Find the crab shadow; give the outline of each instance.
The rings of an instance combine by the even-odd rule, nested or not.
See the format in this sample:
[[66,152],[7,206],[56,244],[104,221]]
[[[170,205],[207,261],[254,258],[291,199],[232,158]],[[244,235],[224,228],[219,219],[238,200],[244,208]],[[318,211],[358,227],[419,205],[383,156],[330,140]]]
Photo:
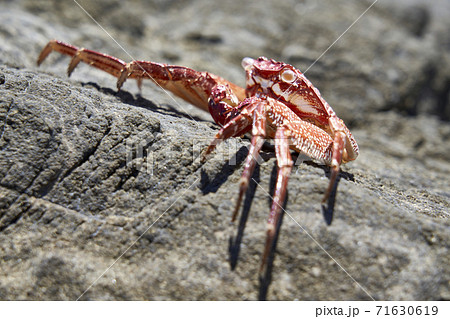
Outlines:
[[[337,191],[338,186],[341,179],[342,178],[349,181],[356,182],[353,174],[341,170],[336,178],[336,182],[332,189],[326,202],[322,202],[321,205],[322,214],[327,225],[331,225],[333,219],[334,213],[334,209]],[[324,165],[320,165],[314,162],[308,161],[306,163],[314,167],[317,167],[323,169],[326,177],[329,179],[331,174],[331,171],[329,167]]]
[[[237,231],[235,236],[230,236],[229,241],[229,260],[232,271],[237,265],[239,257],[240,249],[246,225],[256,189],[260,181],[260,166],[256,165],[253,176],[250,181],[245,197]],[[276,226],[275,236],[269,251],[268,259],[263,271],[259,275],[259,283],[258,300],[266,300],[269,287],[272,280],[272,276],[273,264],[275,256],[276,248],[285,211],[289,196],[289,192],[287,190],[285,199],[282,205],[282,209],[280,218]],[[276,185],[277,173],[278,170],[276,164],[273,168],[270,176],[269,189],[268,206],[271,207]]]
[[[236,268],[239,258],[240,250],[249,214],[258,184],[260,183],[260,167],[257,163],[244,198],[238,226],[235,235],[229,237],[229,261],[232,271]],[[207,174],[202,171],[201,188],[204,194],[212,192],[216,192],[241,165],[244,161],[248,151],[247,147],[243,146],[235,153],[236,163],[232,165],[228,162],[223,165],[221,171],[215,175],[214,179],[210,180]],[[259,285],[258,300],[266,300],[269,288],[272,278],[273,264],[278,240],[285,210],[287,206],[289,195],[287,190],[286,195],[282,208],[281,216],[279,222],[276,226],[276,234],[273,242],[270,248],[267,264],[263,271],[259,276]],[[321,207],[323,216],[326,223],[330,225],[332,221],[335,201],[338,185],[341,178],[352,181],[355,181],[353,174],[341,171],[326,203],[322,203]],[[270,177],[268,204],[269,210],[272,204],[272,200],[275,190],[278,169],[274,164]],[[326,177],[330,178],[330,171],[329,167],[310,161],[303,161],[307,165],[322,169]],[[268,145],[263,148],[271,153],[261,153],[261,157],[266,161],[275,157],[272,146]],[[294,162],[296,162],[297,155],[293,155]]]
[[149,100],[145,98],[140,94],[134,95],[125,90],[119,90],[119,91],[111,89],[112,88],[102,87],[94,82],[85,82],[80,84],[84,87],[89,86],[94,87],[98,91],[104,94],[117,97],[122,103],[145,109],[154,112],[164,115],[169,115],[179,117],[187,117],[196,121],[206,122],[201,118],[194,116],[187,115],[186,112],[179,111],[178,109],[169,104],[164,104],[158,105]]
[[205,195],[211,193],[215,193],[242,164],[245,160],[248,149],[246,146],[242,146],[234,155],[233,157],[226,161],[219,172],[215,174],[213,179],[210,179],[209,175],[202,168],[201,172],[200,188],[204,196]]

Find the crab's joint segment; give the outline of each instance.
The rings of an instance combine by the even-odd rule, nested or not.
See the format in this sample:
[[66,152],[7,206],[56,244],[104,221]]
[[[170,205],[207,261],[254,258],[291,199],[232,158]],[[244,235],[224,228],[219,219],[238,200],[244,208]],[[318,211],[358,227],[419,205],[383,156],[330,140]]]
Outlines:
[[219,145],[222,141],[231,137],[235,137],[240,135],[240,132],[248,130],[251,125],[251,119],[245,114],[240,114],[234,118],[219,130],[215,137],[208,147],[203,153],[201,158],[201,162],[204,163],[206,160],[208,155],[213,152],[217,145]]
[[56,40],[52,40],[48,42],[48,43],[41,52],[38,58],[37,63],[38,66],[43,62],[52,51],[56,51],[62,54],[64,54],[70,56],[74,56],[78,50],[78,48],[72,45]]
[[75,68],[81,61],[81,53],[82,53],[84,49],[81,49],[76,52],[76,53],[72,58],[69,64],[67,71],[68,76],[70,77],[72,73]]
[[245,161],[243,173],[240,182],[240,186],[238,198],[236,204],[235,209],[232,216],[232,221],[235,221],[239,211],[243,196],[247,190],[249,185],[249,181],[254,171],[260,151],[264,143],[265,139],[266,116],[265,111],[265,106],[263,102],[257,102],[256,108],[254,113],[252,135],[253,133],[250,149]]
[[340,170],[340,166],[342,162],[342,157],[346,144],[346,137],[345,133],[338,131],[335,135],[333,143],[332,157],[331,164],[331,170],[329,184],[322,200],[322,204],[326,203],[332,191],[335,187],[337,182],[337,177]]
[[268,259],[270,252],[274,247],[274,241],[276,236],[276,232],[283,210],[282,206],[284,203],[286,196],[288,180],[291,171],[294,164],[291,157],[289,149],[289,138],[287,130],[282,127],[277,129],[275,136],[275,146],[278,170],[275,191],[270,214],[267,222],[266,243],[259,271],[261,276],[267,265]]

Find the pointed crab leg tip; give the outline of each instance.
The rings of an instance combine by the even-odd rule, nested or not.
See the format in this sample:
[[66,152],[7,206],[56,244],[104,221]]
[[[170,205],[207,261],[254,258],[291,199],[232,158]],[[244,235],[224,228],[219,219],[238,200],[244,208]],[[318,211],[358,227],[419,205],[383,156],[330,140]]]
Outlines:
[[261,280],[264,276],[263,277],[265,267],[264,265],[260,265],[258,272],[258,275]]
[[232,220],[230,221],[234,222],[235,221],[240,209],[242,203],[243,197],[246,192],[248,188],[249,182],[248,178],[247,178],[243,176],[240,180],[240,186],[239,193],[234,211],[232,216]]
[[137,85],[140,95],[142,92],[142,78],[138,78],[136,79],[137,83]]
[[116,86],[118,90],[119,92],[123,86],[123,85],[125,81],[126,80],[124,80],[121,78],[120,77],[116,83]]
[[266,230],[266,241],[262,258],[259,270],[259,275],[262,276],[265,271],[266,271],[269,260],[270,252],[273,247],[274,240],[276,229],[274,225],[272,224],[268,224]]
[[232,216],[231,221],[232,222],[234,223],[235,222],[240,208],[240,204],[236,205],[236,206]]
[[268,257],[267,255],[266,259],[262,260],[258,271],[258,276],[261,278],[263,278],[267,268],[267,261],[268,263],[267,257]]
[[333,190],[334,189],[335,189],[337,182],[335,178],[329,185],[326,190],[321,202],[322,205],[326,205],[328,202],[331,194]]
[[321,205],[322,211],[322,213],[325,221],[327,225],[328,226],[330,226],[332,224],[333,216],[333,208],[327,205],[323,204]]
[[207,152],[207,150],[203,152],[200,156],[200,163],[203,164],[207,161],[210,154],[210,152]]

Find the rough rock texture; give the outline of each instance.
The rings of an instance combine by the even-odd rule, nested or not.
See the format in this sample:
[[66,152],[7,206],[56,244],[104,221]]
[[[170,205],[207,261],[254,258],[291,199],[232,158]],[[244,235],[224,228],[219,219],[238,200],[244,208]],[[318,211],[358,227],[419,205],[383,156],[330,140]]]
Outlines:
[[[264,297],[273,300],[406,300],[450,300],[449,280],[450,124],[450,41],[448,37],[450,7],[448,1],[379,1],[314,64],[315,60],[371,5],[372,1],[347,1],[345,6],[332,1],[266,1],[263,6],[254,1],[221,2],[201,1],[77,1],[105,30],[101,29],[74,1],[22,1],[0,1],[0,299],[165,300],[252,300]],[[70,79],[64,74],[69,60],[55,53],[38,69],[34,63],[42,47],[53,38],[120,57],[125,60],[142,59],[177,64],[210,71],[244,86],[244,75],[239,63],[243,56],[266,56],[290,63],[303,70],[349,127],[360,145],[361,157],[343,168],[336,198],[333,224],[326,226],[319,204],[327,184],[328,168],[300,160],[291,177],[286,208],[267,294],[257,275],[265,235],[264,231],[276,172],[274,154],[266,150],[244,205],[248,215],[234,271],[229,261],[237,247],[230,244],[230,237],[236,237],[238,224],[229,224],[248,139],[234,139],[228,142],[203,166],[195,158],[218,130],[208,115],[146,83],[140,96],[133,80],[126,83],[123,92],[116,93],[114,77],[80,64]]]

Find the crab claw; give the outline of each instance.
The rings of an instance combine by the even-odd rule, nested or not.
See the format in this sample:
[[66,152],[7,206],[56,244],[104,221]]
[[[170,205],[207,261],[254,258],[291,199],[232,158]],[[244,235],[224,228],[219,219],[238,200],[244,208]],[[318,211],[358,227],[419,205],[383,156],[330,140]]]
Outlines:
[[217,85],[212,89],[210,97],[208,101],[208,105],[209,111],[215,122],[221,126],[223,126],[227,123],[234,117],[238,114],[235,111],[235,110],[239,102],[236,96],[234,95],[229,87],[225,85]]

